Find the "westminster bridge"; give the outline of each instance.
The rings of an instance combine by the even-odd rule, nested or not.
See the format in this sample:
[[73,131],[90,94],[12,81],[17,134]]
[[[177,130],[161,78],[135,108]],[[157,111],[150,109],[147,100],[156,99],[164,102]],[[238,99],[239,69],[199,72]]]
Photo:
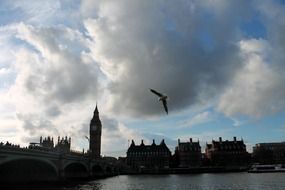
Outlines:
[[21,148],[18,146],[6,146],[0,145],[0,182],[27,181],[58,181],[71,179],[94,178],[104,177],[118,175],[120,171],[118,161],[114,158],[109,157],[94,159],[90,159],[87,153],[71,151],[64,153],[51,150],[26,148]]

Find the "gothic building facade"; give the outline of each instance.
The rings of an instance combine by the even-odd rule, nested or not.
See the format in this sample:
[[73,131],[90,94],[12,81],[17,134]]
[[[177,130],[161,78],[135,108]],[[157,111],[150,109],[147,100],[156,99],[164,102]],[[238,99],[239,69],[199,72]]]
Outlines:
[[102,125],[99,116],[99,112],[97,106],[97,104],[94,112],[93,117],[90,123],[90,126],[89,149],[90,152],[89,152],[92,159],[100,158],[101,152],[101,143]]
[[29,147],[30,149],[34,149],[46,151],[51,151],[63,153],[70,153],[71,151],[70,147],[71,145],[71,140],[70,136],[69,139],[67,136],[60,138],[60,135],[58,138],[57,144],[55,144],[53,137],[50,137],[50,136],[43,138],[41,135],[40,140],[40,142],[38,143],[30,143]]
[[132,142],[130,146],[127,151],[127,164],[132,168],[136,170],[157,170],[162,169],[169,168],[170,163],[171,153],[163,139],[159,145],[156,145],[154,139],[152,144],[150,145],[145,145],[143,141],[143,139],[140,145],[135,145],[134,141],[132,139]]
[[72,150],[70,149],[71,143],[71,137],[67,138],[67,136],[64,137],[66,138],[61,137],[63,138],[58,137],[58,142],[56,146],[55,144],[55,149],[60,152],[68,153]]

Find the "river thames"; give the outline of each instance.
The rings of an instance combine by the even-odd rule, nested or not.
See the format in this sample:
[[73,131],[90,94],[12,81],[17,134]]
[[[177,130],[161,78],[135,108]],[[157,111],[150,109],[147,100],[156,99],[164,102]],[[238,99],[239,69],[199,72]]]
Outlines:
[[37,189],[62,190],[189,190],[187,189],[196,190],[226,190],[230,189],[239,190],[285,190],[285,173],[264,173],[254,174],[243,172],[245,173],[230,173],[208,174],[165,175],[124,175],[86,182],[72,187],[58,187],[34,188]]

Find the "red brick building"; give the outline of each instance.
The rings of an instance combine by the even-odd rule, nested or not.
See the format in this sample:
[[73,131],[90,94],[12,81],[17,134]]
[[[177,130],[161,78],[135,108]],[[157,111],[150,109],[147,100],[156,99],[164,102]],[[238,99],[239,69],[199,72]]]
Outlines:
[[223,141],[221,137],[219,137],[219,141],[212,140],[212,144],[206,144],[205,156],[208,160],[211,165],[216,166],[244,166],[248,164],[250,158],[249,154],[246,150],[246,145],[245,145],[243,140],[237,140],[235,136],[232,141]]

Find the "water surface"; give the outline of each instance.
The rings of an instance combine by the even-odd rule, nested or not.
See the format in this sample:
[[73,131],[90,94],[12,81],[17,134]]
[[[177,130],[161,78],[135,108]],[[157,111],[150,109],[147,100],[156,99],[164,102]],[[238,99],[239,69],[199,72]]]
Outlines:
[[285,173],[264,173],[260,174],[242,173],[224,173],[222,174],[215,174],[169,175],[131,175],[133,176],[126,175],[118,176],[105,179],[91,181],[84,184],[78,185],[74,187],[62,187],[61,190],[189,190],[187,189],[196,190],[224,190],[228,189],[245,190],[285,190]]

